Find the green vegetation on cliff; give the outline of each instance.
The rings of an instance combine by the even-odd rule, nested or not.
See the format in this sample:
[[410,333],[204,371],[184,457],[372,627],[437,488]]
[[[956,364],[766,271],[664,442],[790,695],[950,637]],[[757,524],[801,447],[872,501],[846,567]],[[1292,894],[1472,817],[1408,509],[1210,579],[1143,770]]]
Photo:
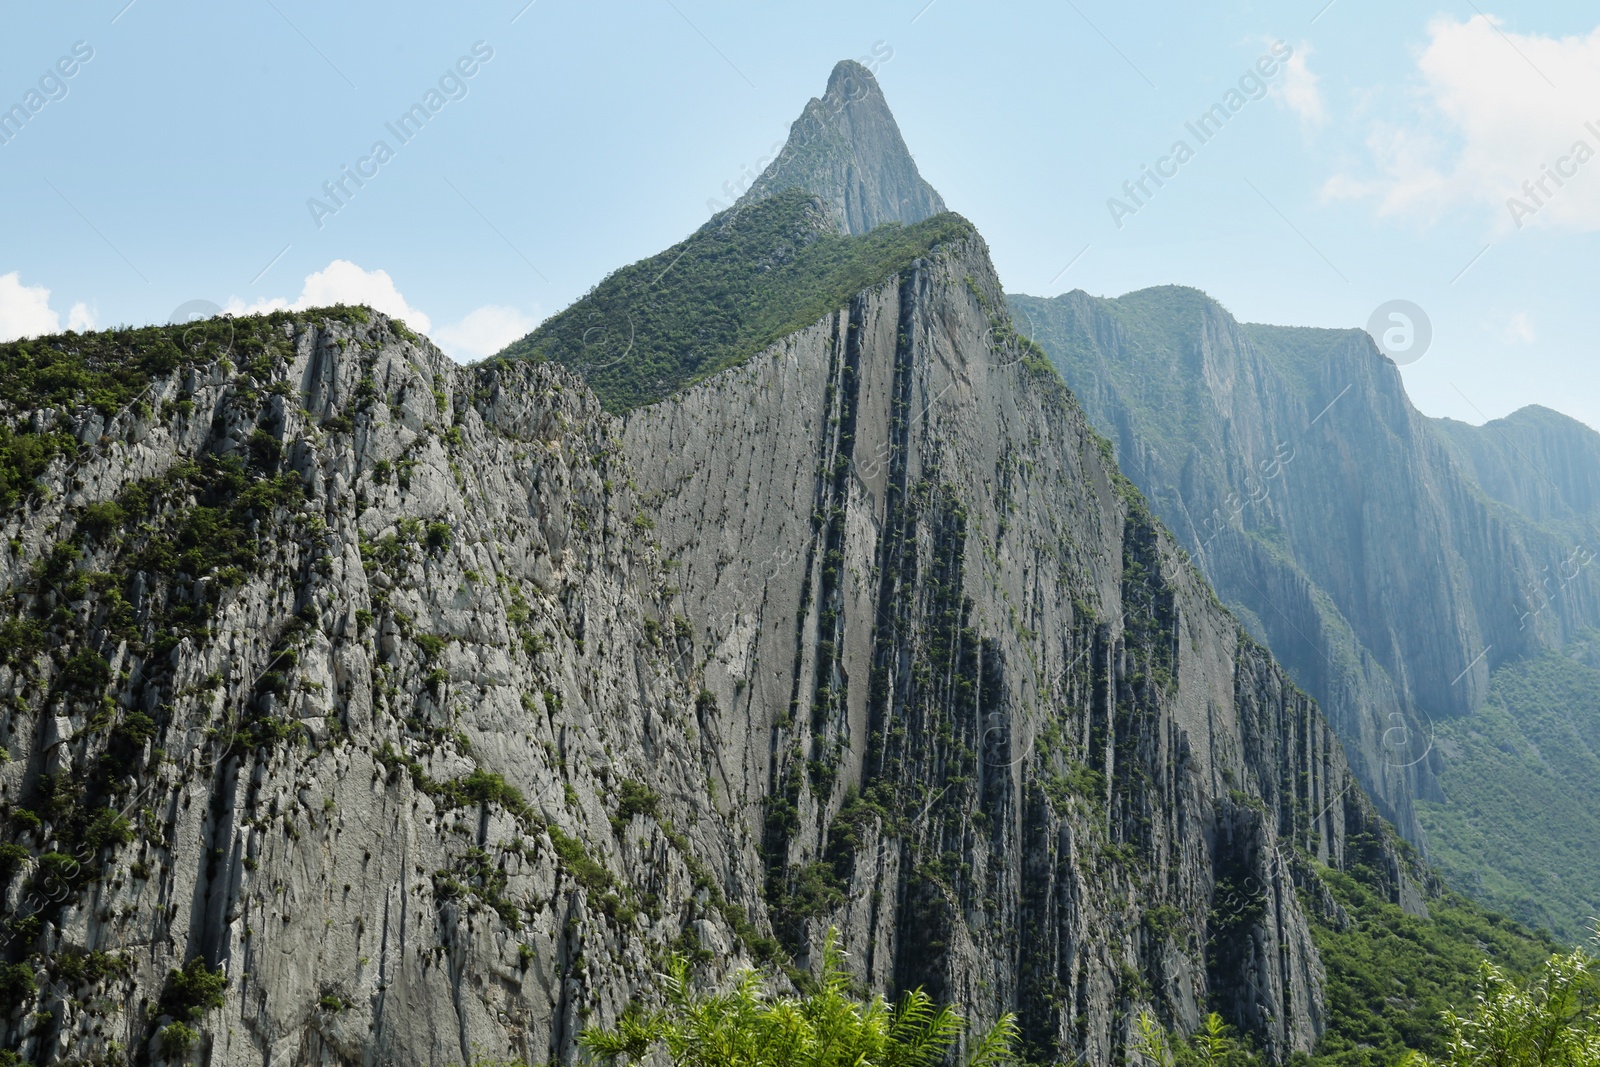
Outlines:
[[1591,634],[1589,641],[1564,653],[1550,652],[1534,659],[1505,666],[1494,672],[1487,703],[1468,718],[1437,722],[1435,742],[1444,756],[1444,803],[1420,802],[1419,815],[1429,835],[1430,858],[1451,883],[1524,922],[1546,928],[1568,943],[1581,941],[1600,912],[1600,668],[1600,634]]
[[153,413],[143,396],[151,380],[185,366],[206,365],[222,359],[264,380],[277,359],[291,355],[283,327],[293,320],[303,323],[335,319],[367,321],[364,308],[338,306],[296,314],[284,312],[238,318],[220,317],[188,324],[120,328],[85,334],[72,332],[0,344],[0,421],[9,416],[18,420],[14,427],[0,422],[0,508],[11,509],[35,492],[35,482],[58,457],[76,458],[81,446],[73,436],[52,430],[42,415],[50,409],[71,413],[88,406],[108,420],[129,406],[144,418]]
[[665,398],[680,389],[740,363],[782,338],[846,304],[850,297],[885,280],[942,244],[975,234],[966,219],[949,212],[910,226],[886,224],[858,238],[839,235],[816,199],[801,191],[789,191],[721,213],[685,240],[659,254],[611,273],[587,295],[493,358],[557,360],[583,375],[610,412],[621,412]]
[[1328,1028],[1312,1062],[1329,1067],[1390,1067],[1412,1049],[1433,1056],[1445,1054],[1447,1033],[1443,1012],[1472,1002],[1474,977],[1485,958],[1515,976],[1531,975],[1558,947],[1557,943],[1452,892],[1429,900],[1427,919],[1407,914],[1376,889],[1371,873],[1358,867],[1347,873],[1324,868],[1317,872],[1343,915],[1313,914],[1313,933],[1326,973]]

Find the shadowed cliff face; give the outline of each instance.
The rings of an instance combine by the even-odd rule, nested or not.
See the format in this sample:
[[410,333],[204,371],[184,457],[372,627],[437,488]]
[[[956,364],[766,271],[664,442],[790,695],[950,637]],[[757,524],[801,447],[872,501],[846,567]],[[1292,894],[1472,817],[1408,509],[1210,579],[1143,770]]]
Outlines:
[[[1574,565],[1574,552],[1594,543],[1576,519],[1594,509],[1592,480],[1569,458],[1555,462],[1559,447],[1537,448],[1544,436],[1572,428],[1524,428],[1520,445],[1489,429],[1462,428],[1445,438],[1407,402],[1396,368],[1377,353],[1364,333],[1240,325],[1211,300],[1194,291],[1167,287],[1105,301],[1077,292],[1050,300],[1011,296],[1011,305],[1081,398],[1092,421],[1114,439],[1121,465],[1189,550],[1218,590],[1325,709],[1345,742],[1362,781],[1407,835],[1418,836],[1411,798],[1437,796],[1438,753],[1430,747],[1431,720],[1466,714],[1481,702],[1492,668],[1565,641],[1600,614],[1600,587],[1592,570]],[[1540,579],[1559,572],[1569,576],[1552,592]],[[1551,516],[1568,520],[1565,529],[1532,521]]]
[[753,203],[788,189],[801,189],[821,197],[830,206],[841,232],[860,235],[886,222],[914,223],[947,210],[939,194],[922,179],[873,74],[859,63],[844,60],[834,68],[824,96],[812,99],[794,124],[784,149],[740,199],[739,204]]

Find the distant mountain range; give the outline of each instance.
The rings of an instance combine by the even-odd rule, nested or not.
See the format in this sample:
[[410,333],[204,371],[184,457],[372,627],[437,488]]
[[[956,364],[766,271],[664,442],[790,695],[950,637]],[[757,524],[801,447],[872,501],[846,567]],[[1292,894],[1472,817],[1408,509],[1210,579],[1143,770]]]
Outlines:
[[[1535,406],[1479,427],[1420,415],[1406,397],[1398,371],[1365,333],[1242,324],[1199,291],[1167,286],[1104,300],[1077,291],[1052,299],[1008,296],[1019,325],[1049,353],[1095,425],[1115,443],[1118,461],[1225,600],[1321,705],[1340,734],[1357,773],[1387,816],[1414,842],[1455,856],[1452,875],[1470,867],[1445,784],[1470,782],[1484,770],[1437,744],[1440,734],[1472,729],[1464,719],[1484,707],[1496,670],[1545,662],[1600,621],[1600,435],[1577,421]],[[1462,885],[1520,885],[1517,898],[1491,893],[1493,901],[1579,939],[1587,917],[1600,911],[1600,881],[1581,882],[1570,855],[1600,853],[1600,839],[1575,823],[1566,850],[1533,844],[1515,876],[1485,868]],[[1532,803],[1499,807],[1476,832],[1551,843],[1565,832],[1524,836],[1550,814]],[[1583,732],[1600,724],[1600,705],[1543,708]],[[1597,795],[1584,775],[1550,782],[1571,806]],[[1566,885],[1559,898],[1532,909],[1533,872]],[[1433,815],[1419,818],[1417,801],[1428,801]]]

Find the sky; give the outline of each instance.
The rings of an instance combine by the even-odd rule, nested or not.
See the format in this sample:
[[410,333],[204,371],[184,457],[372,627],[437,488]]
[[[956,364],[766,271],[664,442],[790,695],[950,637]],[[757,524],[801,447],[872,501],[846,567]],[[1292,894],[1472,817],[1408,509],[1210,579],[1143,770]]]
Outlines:
[[1178,2],[909,0],[789,3],[633,0],[599,6],[556,0],[465,0],[454,5],[276,0],[78,0],[69,4],[5,4],[0,20],[0,338],[168,320],[184,305],[234,310],[361,301],[401,316],[463,362],[486,356],[582,295],[608,272],[677,242],[746,185],[841,58],[872,66],[925,178],[984,234],[1007,290],[1047,296],[1078,288],[1105,297],[1172,282],[1206,290],[1241,320],[1323,327],[1364,327],[1397,299],[1415,310],[1374,327],[1392,340],[1412,399],[1424,412],[1479,423],[1536,402],[1600,427],[1600,361],[1595,360],[1600,194],[1600,12],[1581,3]]

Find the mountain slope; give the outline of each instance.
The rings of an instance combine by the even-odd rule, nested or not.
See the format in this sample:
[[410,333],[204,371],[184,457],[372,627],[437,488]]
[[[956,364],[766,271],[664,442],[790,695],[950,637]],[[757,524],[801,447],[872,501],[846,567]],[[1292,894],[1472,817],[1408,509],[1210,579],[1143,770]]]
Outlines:
[[577,370],[615,414],[654,401],[743,361],[785,335],[801,329],[863,289],[883,281],[939,244],[974,232],[967,221],[946,211],[942,198],[921,178],[873,74],[857,62],[837,63],[823,97],[809,100],[779,155],[736,202],[678,245],[608,275],[588,294],[497,354],[494,359],[551,359]]
[[1502,667],[1495,673],[1487,702],[1471,717],[1440,724],[1437,737],[1444,758],[1443,801],[1420,804],[1420,817],[1429,834],[1434,860],[1448,880],[1527,923],[1548,929],[1569,943],[1581,943],[1594,932],[1595,917],[1600,915],[1600,683],[1600,651],[1593,637],[1574,648]]
[[[75,385],[8,399],[13,436],[52,441],[33,494],[8,512],[3,805],[5,1047],[36,1064],[120,1055],[158,1063],[192,1040],[211,1063],[467,1062],[479,1055],[571,1062],[584,1018],[613,1019],[671,944],[719,962],[813,957],[823,926],[836,923],[873,987],[922,984],[971,1004],[979,1020],[1019,1008],[1034,1053],[1106,1059],[1128,1039],[1120,1021],[1145,1004],[1179,1027],[1220,1009],[1276,1058],[1314,1045],[1328,1018],[1323,994],[1361,976],[1319,964],[1313,931],[1346,929],[1371,906],[1318,903],[1319,859],[1352,872],[1374,900],[1423,907],[1409,864],[1364,800],[1312,705],[1223,614],[1107,462],[1065,393],[991,338],[975,294],[999,290],[972,241],[859,298],[756,360],[618,424],[560,367],[519,363],[465,370],[379,314],[352,308],[0,346],[0,356],[72,368]],[[141,392],[109,396],[133,365],[149,374]],[[797,483],[831,501],[817,513]]]
[[[1038,1053],[1109,1056],[1122,1039],[1111,1023],[1119,1003],[1144,996],[1114,976],[1124,969],[1150,975],[1165,1011],[1192,1022],[1214,999],[1279,1055],[1313,1046],[1321,1027],[1318,966],[1278,848],[1302,841],[1339,861],[1349,824],[1378,829],[1314,710],[1221,612],[1132,495],[1125,497],[1085,423],[1050,370],[1026,366],[1021,345],[989,331],[1000,289],[979,240],[956,243],[736,371],[628,417],[623,441],[645,484],[665,487],[655,505],[663,550],[671,559],[712,696],[703,728],[731,730],[730,792],[758,782],[771,799],[763,835],[768,890],[786,940],[807,952],[829,922],[846,931],[871,985],[924,985],[989,1017],[1016,1008]],[[1204,916],[1220,879],[1269,885],[1260,949],[1208,943]],[[1173,924],[1157,938],[1139,931],[1156,908]],[[1259,790],[1271,800],[1261,816],[1243,798]]]
[[1600,433],[1562,414],[1536,405],[1525,407],[1504,418],[1477,427],[1451,419],[1430,420],[1433,427],[1449,445],[1458,461],[1490,496],[1538,523],[1555,524],[1593,546],[1595,539],[1593,524],[1600,512]]
[[784,149],[744,194],[736,206],[756,203],[788,190],[802,190],[822,198],[830,208],[840,232],[860,236],[889,221],[911,225],[947,210],[941,196],[921,177],[873,74],[861,64],[847,60],[835,65],[823,97],[811,99],[793,125]]
[[551,359],[576,369],[614,413],[652,402],[749,358],[783,336],[810,324],[863,288],[877,284],[938,244],[973,232],[966,220],[948,213],[908,226],[890,225],[859,237],[837,235],[825,204],[807,191],[785,190],[768,199],[727,210],[677,246],[612,273],[587,295],[502,351],[497,359]]

